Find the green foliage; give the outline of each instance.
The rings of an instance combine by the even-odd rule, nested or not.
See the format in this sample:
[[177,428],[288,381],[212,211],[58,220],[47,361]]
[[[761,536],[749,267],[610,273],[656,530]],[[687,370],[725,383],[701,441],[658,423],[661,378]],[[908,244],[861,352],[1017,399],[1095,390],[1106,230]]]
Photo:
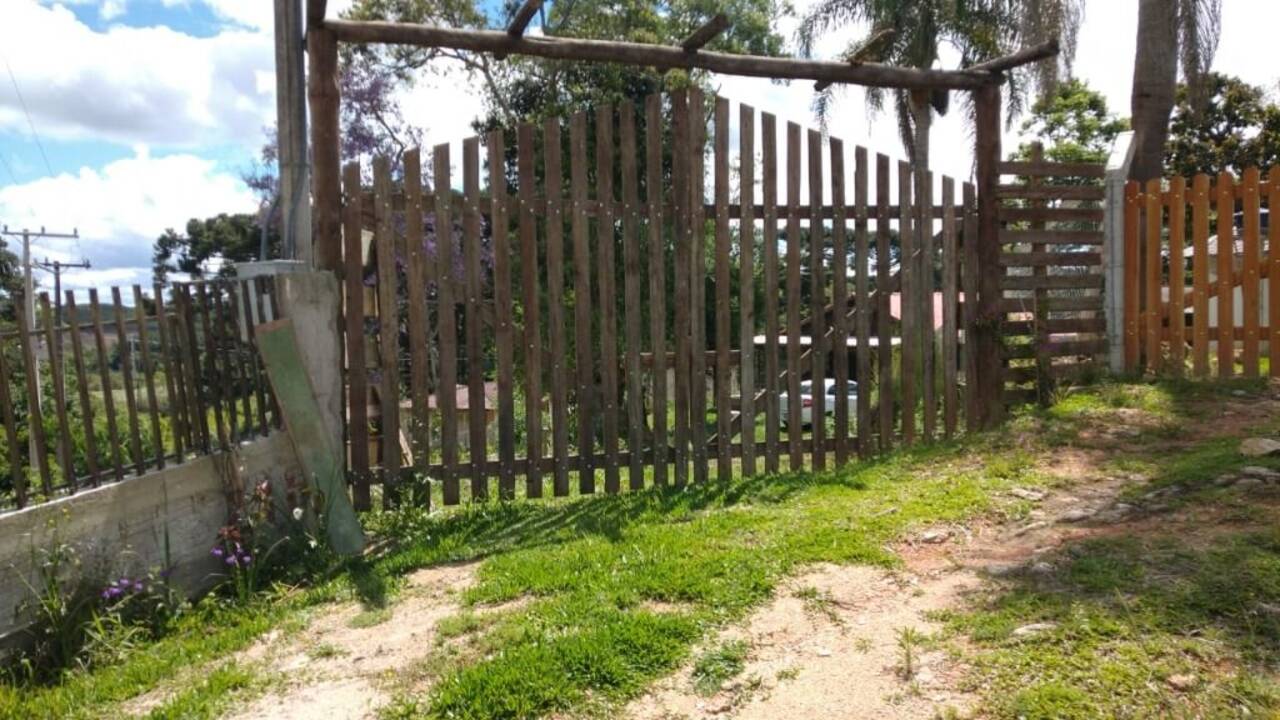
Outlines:
[[1200,110],[1194,107],[1186,85],[1179,85],[1176,104],[1171,120],[1169,139],[1166,146],[1165,163],[1168,173],[1187,177],[1199,173],[1215,174],[1225,170],[1239,175],[1245,168],[1256,167],[1264,170],[1280,162],[1280,106],[1264,88],[1251,85],[1236,77],[1211,72],[1206,79],[1210,93],[1207,101]]
[[1044,159],[1053,162],[1078,162],[1101,163],[1106,162],[1110,147],[1119,133],[1128,129],[1128,120],[1117,117],[1109,108],[1104,95],[1092,89],[1084,80],[1074,79],[1059,85],[1053,94],[1036,102],[1032,107],[1030,115],[1022,124],[1023,141],[1010,158],[1016,160],[1025,160],[1031,158],[1031,141],[1038,141],[1044,146]]
[[[213,270],[220,276],[231,273],[231,264],[259,259],[262,237],[260,218],[253,214],[222,214],[202,220],[193,218],[188,221],[184,234],[168,229],[156,240],[153,249],[153,271],[157,281],[163,282],[169,272],[175,271],[201,278]],[[278,257],[280,239],[278,228],[273,226],[268,229],[268,257]],[[219,264],[215,271],[210,267],[215,261]]]
[[746,641],[741,639],[726,641],[704,651],[696,660],[693,667],[692,676],[696,691],[705,696],[713,695],[721,689],[724,683],[740,674],[744,669],[750,647]]

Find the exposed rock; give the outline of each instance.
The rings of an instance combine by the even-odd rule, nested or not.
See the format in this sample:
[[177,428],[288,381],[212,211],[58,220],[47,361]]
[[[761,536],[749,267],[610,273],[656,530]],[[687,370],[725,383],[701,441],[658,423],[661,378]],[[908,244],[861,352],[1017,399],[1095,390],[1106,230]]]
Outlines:
[[1226,487],[1235,483],[1238,479],[1237,475],[1225,474],[1218,477],[1214,480],[1214,485],[1220,487]]
[[1249,476],[1239,479],[1234,485],[1234,487],[1242,489],[1247,489],[1259,486],[1263,484],[1262,480],[1256,477]]
[[949,538],[951,534],[950,530],[944,529],[932,529],[923,533],[919,536],[919,540],[924,543],[935,544],[944,542]]
[[1037,521],[1028,524],[1014,531],[1013,536],[1021,536],[1031,532],[1048,526],[1049,523],[1045,521]]
[[1166,682],[1175,689],[1181,691],[1186,691],[1192,689],[1196,686],[1198,681],[1196,676],[1191,674],[1175,674],[1166,678]]
[[1277,454],[1280,453],[1280,441],[1269,438],[1259,438],[1255,437],[1242,440],[1239,450],[1241,454],[1250,457],[1257,457]]
[[1058,516],[1057,521],[1061,523],[1074,523],[1083,521],[1095,516],[1095,511],[1087,508],[1074,508],[1065,512]]
[[1041,576],[1048,576],[1053,574],[1056,568],[1050,563],[1041,561],[1032,564],[1029,568],[1029,572],[1034,575]]
[[1266,480],[1271,480],[1280,479],[1280,472],[1272,469],[1260,466],[1247,466],[1240,469],[1240,472],[1245,475]]
[[995,578],[1010,577],[1015,575],[1023,570],[1023,565],[1015,563],[993,563],[986,566],[983,571],[987,575]]
[[1043,499],[1047,494],[1043,491],[1027,488],[1015,487],[1009,491],[1011,495],[1026,500],[1035,502]]
[[1231,391],[1232,395],[1236,397],[1247,397],[1247,393],[1244,390],[1238,389]]
[[1012,636],[1017,637],[1026,637],[1040,634],[1057,628],[1057,623],[1051,622],[1043,622],[1039,623],[1034,623],[1022,626],[1016,629],[1012,632]]

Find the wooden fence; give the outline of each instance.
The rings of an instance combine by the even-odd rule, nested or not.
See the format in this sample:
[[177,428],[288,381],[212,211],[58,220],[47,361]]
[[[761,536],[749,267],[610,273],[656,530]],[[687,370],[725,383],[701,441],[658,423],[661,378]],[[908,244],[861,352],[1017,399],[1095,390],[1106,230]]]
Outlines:
[[1124,358],[1126,368],[1180,376],[1190,369],[1192,376],[1258,377],[1265,350],[1271,376],[1280,376],[1280,369],[1269,357],[1269,350],[1280,343],[1280,291],[1268,279],[1280,276],[1280,253],[1272,251],[1280,241],[1280,229],[1268,219],[1273,208],[1280,207],[1280,172],[1272,168],[1265,182],[1258,168],[1248,168],[1237,178],[1226,171],[1213,178],[1207,175],[1127,184],[1125,197]]
[[[271,392],[254,348],[251,327],[273,311],[271,279],[155,286],[150,297],[137,284],[128,291],[113,286],[108,302],[93,288],[84,297],[67,290],[62,303],[53,303],[46,292],[36,298],[36,324],[19,310],[14,331],[0,333],[0,419],[3,423],[4,471],[0,476],[0,509],[24,506],[106,482],[116,481],[229,446],[248,437],[266,433],[278,423]],[[23,297],[15,297],[15,308],[23,308]]]
[[1023,182],[999,185],[1000,217],[1004,224],[1000,232],[1004,322],[1002,330],[1006,344],[1006,399],[1011,403],[1050,400],[1054,388],[1061,381],[1099,371],[1099,359],[1106,351],[1102,269],[1104,176],[1103,164],[1045,162],[1038,143],[1027,162],[1002,162],[997,168],[1002,175],[1020,177]]
[[[695,481],[763,470],[831,466],[896,445],[955,434],[963,412],[965,367],[960,321],[962,293],[972,297],[979,276],[964,238],[976,236],[974,188],[927,174],[858,147],[849,156],[841,141],[740,105],[734,135],[730,101],[691,91],[571,116],[566,137],[560,119],[519,126],[513,142],[499,132],[463,143],[459,193],[449,144],[433,148],[429,182],[418,150],[345,168],[343,209],[349,445],[357,505],[370,503],[370,480],[385,482],[387,498],[411,486],[431,488],[446,505],[490,495],[542,497],[546,478],[555,497],[580,492]],[[812,407],[795,402],[805,381],[833,382],[835,394],[812,393]],[[804,427],[803,414],[829,419]]]

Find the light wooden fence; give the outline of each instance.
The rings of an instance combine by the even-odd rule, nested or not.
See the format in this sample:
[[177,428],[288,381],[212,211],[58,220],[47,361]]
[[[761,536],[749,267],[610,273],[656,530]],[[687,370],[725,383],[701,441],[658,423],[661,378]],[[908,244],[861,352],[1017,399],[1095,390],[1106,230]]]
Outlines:
[[1280,230],[1268,217],[1272,209],[1280,206],[1280,174],[1273,168],[1265,182],[1258,168],[1249,168],[1238,179],[1226,171],[1213,178],[1207,175],[1127,184],[1125,197],[1124,358],[1126,368],[1180,376],[1189,369],[1193,376],[1258,377],[1265,350],[1271,376],[1280,376],[1280,367],[1270,360],[1268,351],[1280,342],[1280,291],[1270,279],[1280,276],[1280,253],[1272,251],[1280,241]]
[[[566,137],[560,119],[520,126],[513,141],[497,131],[462,143],[460,191],[449,144],[433,148],[428,181],[419,150],[344,169],[344,225],[348,431],[357,505],[370,503],[370,481],[384,483],[389,498],[411,486],[431,488],[446,505],[497,495],[556,496],[593,491],[693,482],[785,468],[828,467],[896,445],[953,435],[960,423],[965,389],[960,300],[977,285],[977,264],[966,262],[966,238],[976,235],[973,187],[915,172],[910,166],[842,143],[739,105],[734,135],[730,101],[691,91],[571,116]],[[781,401],[799,396],[802,381],[829,377],[840,399],[827,420],[803,428],[801,403]],[[828,417],[821,391],[810,408],[814,417]]]
[[[37,322],[33,325],[24,312],[16,312],[16,330],[0,334],[0,419],[3,423],[4,472],[0,478],[0,509],[24,506],[147,471],[220,449],[278,426],[271,392],[247,329],[273,311],[271,279],[155,286],[149,298],[140,286],[110,288],[108,301],[94,288],[85,297],[68,290],[61,304],[52,303],[48,293],[40,293],[35,303]],[[15,297],[15,308],[23,308],[23,297]]]

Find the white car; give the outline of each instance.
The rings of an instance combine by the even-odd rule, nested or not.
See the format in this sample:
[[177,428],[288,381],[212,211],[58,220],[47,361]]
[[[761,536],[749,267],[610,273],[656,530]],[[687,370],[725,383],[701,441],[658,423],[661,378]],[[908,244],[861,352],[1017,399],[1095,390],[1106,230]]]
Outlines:
[[[814,400],[813,391],[814,383],[810,380],[803,380],[800,384],[801,421],[803,425],[812,425]],[[824,391],[824,415],[828,417],[834,417],[837,404],[841,401],[837,396],[837,385],[834,379],[827,378],[822,380]],[[847,405],[850,422],[856,417],[857,385],[855,381],[849,379],[845,397],[843,401]],[[787,392],[782,392],[779,397],[780,418],[784,427],[790,422],[789,407],[790,400]]]

